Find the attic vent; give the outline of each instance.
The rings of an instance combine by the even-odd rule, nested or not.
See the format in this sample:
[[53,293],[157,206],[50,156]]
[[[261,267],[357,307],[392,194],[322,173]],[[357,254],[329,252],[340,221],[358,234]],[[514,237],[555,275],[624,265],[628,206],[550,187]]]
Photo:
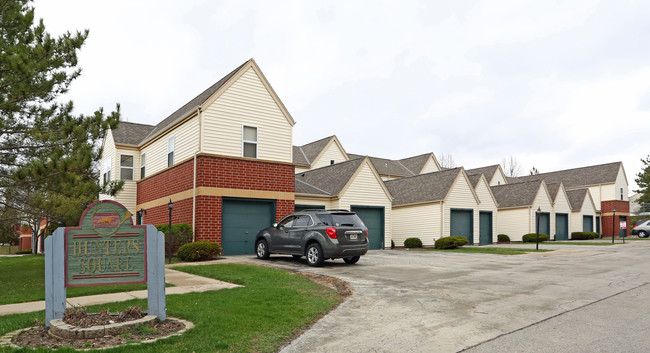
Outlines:
[[331,165],[335,164],[335,160],[330,160],[330,165]]

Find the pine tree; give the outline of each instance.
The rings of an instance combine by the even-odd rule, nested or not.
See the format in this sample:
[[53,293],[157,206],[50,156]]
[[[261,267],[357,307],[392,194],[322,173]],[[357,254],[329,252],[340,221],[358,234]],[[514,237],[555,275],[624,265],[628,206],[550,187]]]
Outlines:
[[62,102],[61,95],[67,92],[70,83],[80,75],[81,69],[77,67],[77,54],[88,36],[88,30],[52,37],[46,30],[42,19],[34,23],[34,8],[30,6],[31,0],[8,0],[0,2],[0,207],[18,210],[21,217],[32,218],[46,217],[52,221],[62,223],[95,199],[100,191],[113,195],[122,185],[118,183],[108,184],[103,191],[99,185],[95,166],[101,155],[100,140],[109,128],[116,128],[119,121],[119,104],[114,112],[105,115],[101,107],[91,115],[73,115],[73,102]]
[[633,191],[641,194],[637,202],[637,203],[641,205],[645,205],[650,204],[650,154],[645,159],[641,159],[641,161],[645,166],[642,171],[637,174],[635,181],[639,187],[639,189]]

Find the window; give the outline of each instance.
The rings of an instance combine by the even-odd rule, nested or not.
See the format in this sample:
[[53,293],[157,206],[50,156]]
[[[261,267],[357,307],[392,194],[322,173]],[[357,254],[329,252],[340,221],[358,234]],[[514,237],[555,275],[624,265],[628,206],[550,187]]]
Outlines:
[[120,155],[120,180],[131,181],[133,180],[134,168],[134,155]]
[[624,200],[623,195],[623,188],[620,188],[620,200]]
[[243,157],[252,158],[257,158],[257,127],[243,126]]
[[304,227],[312,225],[313,223],[310,216],[306,215],[302,215],[298,217],[298,219],[294,222],[293,226],[296,227]]
[[280,221],[279,225],[278,223],[278,228],[288,227],[292,227],[294,222],[295,221],[297,217],[295,216],[290,216]]
[[173,136],[168,139],[168,152],[167,157],[168,167],[172,166],[174,163],[174,157],[175,141],[175,137]]
[[145,175],[146,154],[142,154],[141,156],[140,167],[140,179],[145,178],[146,173]]
[[104,161],[104,165],[103,182],[104,184],[108,184],[110,182],[111,178],[111,174],[112,162],[112,158],[108,158],[108,159]]

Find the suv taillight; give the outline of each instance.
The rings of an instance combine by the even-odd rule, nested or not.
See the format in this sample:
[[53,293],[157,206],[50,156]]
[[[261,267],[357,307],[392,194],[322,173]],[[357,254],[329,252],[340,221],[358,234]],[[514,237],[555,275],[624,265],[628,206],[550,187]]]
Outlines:
[[369,231],[370,230],[366,229],[366,236],[367,240],[369,236]]
[[337,232],[336,228],[332,227],[329,227],[325,230],[327,234],[331,239],[337,239]]

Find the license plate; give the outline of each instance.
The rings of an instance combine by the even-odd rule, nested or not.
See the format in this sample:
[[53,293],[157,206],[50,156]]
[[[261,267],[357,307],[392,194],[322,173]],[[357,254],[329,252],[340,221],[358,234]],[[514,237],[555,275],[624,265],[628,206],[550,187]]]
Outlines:
[[351,234],[350,236],[350,240],[357,240],[357,234]]

